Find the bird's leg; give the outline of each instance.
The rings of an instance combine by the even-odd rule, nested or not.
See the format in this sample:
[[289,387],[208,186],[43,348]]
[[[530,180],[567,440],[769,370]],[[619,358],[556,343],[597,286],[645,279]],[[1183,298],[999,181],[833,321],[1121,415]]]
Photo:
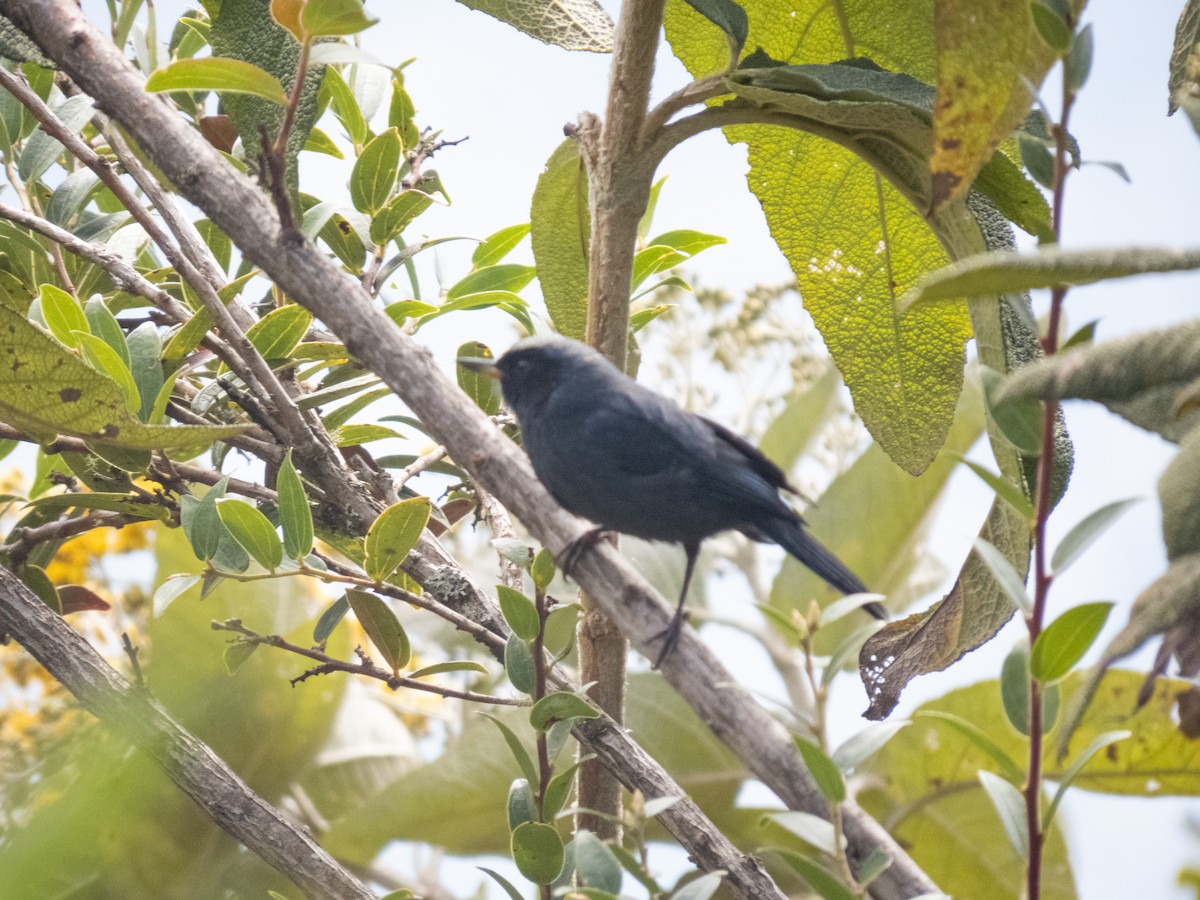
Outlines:
[[699,548],[699,543],[685,543],[686,563],[683,583],[676,611],[666,628],[653,639],[663,638],[663,644],[653,665],[653,669],[658,669],[662,663],[671,653],[677,643],[687,616],[685,609],[685,603],[690,583],[694,570]]
[[569,542],[557,556],[556,563],[565,576],[570,577],[582,553],[587,549],[593,546],[611,532],[602,526],[594,526]]

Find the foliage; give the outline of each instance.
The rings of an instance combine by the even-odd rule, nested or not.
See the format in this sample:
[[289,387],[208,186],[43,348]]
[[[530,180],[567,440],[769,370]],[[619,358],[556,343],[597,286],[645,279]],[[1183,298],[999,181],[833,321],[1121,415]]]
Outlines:
[[[1200,267],[1200,251],[1133,248],[1012,253],[1014,226],[1047,245],[1059,242],[1065,179],[1080,164],[1068,117],[1096,50],[1079,3],[841,2],[690,0],[666,5],[665,38],[696,81],[649,112],[627,183],[652,184],[627,258],[629,366],[695,403],[741,389],[742,427],[785,470],[824,455],[820,503],[805,516],[816,533],[900,611],[929,591],[921,539],[952,472],[985,431],[995,464],[966,463],[997,495],[949,595],[877,633],[854,618],[864,595],[841,602],[790,558],[769,579],[754,547],[721,542],[707,561],[741,571],[768,624],[757,632],[798,705],[788,723],[826,809],[771,814],[739,804],[750,773],[657,674],[632,679],[627,723],[634,738],[740,851],[771,845],[770,872],[783,889],[855,897],[898,862],[885,854],[851,863],[841,816],[848,796],[876,815],[942,889],[960,896],[1075,896],[1059,805],[1066,788],[1131,795],[1196,795],[1200,688],[1163,676],[1172,658],[1185,678],[1197,675],[1200,443],[1196,430],[1197,324],[1094,346],[1089,331],[1059,346],[1058,325],[1068,285]],[[344,862],[367,869],[391,840],[430,842],[454,854],[508,854],[515,868],[482,871],[511,897],[517,872],[545,898],[571,884],[586,897],[615,897],[635,882],[648,896],[702,900],[718,890],[721,874],[688,872],[673,886],[657,882],[648,847],[669,835],[653,822],[683,798],[632,796],[624,809],[625,842],[608,842],[569,823],[584,758],[570,735],[601,715],[585,691],[563,690],[553,666],[572,663],[578,611],[551,554],[518,535],[470,475],[478,460],[445,458],[439,424],[411,416],[359,351],[248,262],[221,229],[182,206],[145,146],[61,79],[12,22],[0,19],[0,87],[0,153],[16,199],[0,211],[0,447],[34,469],[30,482],[4,485],[0,564],[147,684],[156,698],[269,800],[286,805]],[[111,0],[111,33],[177,113],[269,195],[290,238],[311,240],[409,336],[445,317],[461,356],[492,357],[479,310],[499,311],[512,332],[587,336],[596,235],[614,209],[583,122],[550,156],[524,219],[479,239],[468,269],[424,285],[414,259],[456,236],[428,236],[428,210],[451,199],[430,158],[454,146],[420,123],[403,72],[365,54],[354,37],[378,22],[358,0],[213,0],[181,17],[164,48],[154,7]],[[6,646],[0,659],[17,696],[0,707],[0,864],[12,889],[30,897],[62,893],[96,878],[114,895],[288,891],[286,880],[227,838],[142,758],[79,714],[48,675]],[[1102,505],[1048,552],[1045,524],[1070,475],[1071,450],[1057,407],[1062,398],[1091,399],[1180,445],[1159,486],[1170,569],[1148,585],[1090,673],[1080,669],[1113,604],[1084,602],[1046,622],[1047,592],[1131,502]],[[749,149],[748,181],[796,283],[738,297],[691,289],[680,272],[725,238],[682,226],[656,231],[657,164],[675,142],[713,127]],[[874,719],[889,714],[910,678],[946,668],[990,638],[1019,610],[1030,632],[994,678],[950,693],[832,748],[824,727],[830,683],[858,656]],[[614,25],[593,0],[462,2],[565,49],[613,50]],[[502,571],[491,622],[445,586],[483,555]],[[1195,3],[1186,10],[1172,64],[1172,101],[1195,116]],[[459,366],[457,383],[482,413],[516,437],[494,384]],[[304,152],[346,159],[346,185],[301,183]],[[1110,668],[1159,634],[1163,645],[1149,674]],[[1063,78],[1063,108],[1053,116],[1028,96],[1051,72]],[[1047,334],[1033,321],[1027,290],[1053,291]],[[633,546],[650,581],[668,570],[661,548]],[[483,548],[458,524],[477,508],[495,540]],[[792,315],[798,291],[835,365]],[[844,383],[871,443],[841,409]],[[152,600],[128,573],[153,569]],[[498,709],[459,721],[470,702]],[[963,366],[973,336],[979,365]]]

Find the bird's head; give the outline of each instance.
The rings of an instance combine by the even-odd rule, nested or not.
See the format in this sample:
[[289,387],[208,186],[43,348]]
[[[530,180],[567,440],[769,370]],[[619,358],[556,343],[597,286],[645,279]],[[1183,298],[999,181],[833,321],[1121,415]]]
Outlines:
[[544,335],[521,340],[497,360],[461,356],[458,361],[461,365],[485,375],[500,380],[505,399],[519,419],[541,406],[555,388],[569,380],[593,377],[606,378],[616,371],[599,353],[582,343],[556,335]]

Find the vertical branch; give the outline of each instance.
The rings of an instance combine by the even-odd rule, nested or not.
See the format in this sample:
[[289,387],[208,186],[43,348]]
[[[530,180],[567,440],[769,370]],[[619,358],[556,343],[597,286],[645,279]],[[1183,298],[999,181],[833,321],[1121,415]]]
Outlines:
[[[1042,424],[1042,443],[1037,472],[1036,514],[1034,527],[1035,569],[1033,608],[1026,621],[1031,647],[1042,632],[1048,595],[1053,578],[1046,556],[1046,527],[1053,503],[1052,490],[1055,428],[1059,406],[1055,399],[1044,401]],[[1027,899],[1036,900],[1040,897],[1042,861],[1045,837],[1041,816],[1043,733],[1043,693],[1041,683],[1030,675],[1028,686],[1029,759],[1026,782],[1023,788],[1028,836]],[[1067,144],[1069,136],[1067,125],[1075,96],[1063,63],[1063,97],[1060,121],[1051,128],[1055,143],[1052,214],[1052,225],[1056,244],[1061,244],[1064,191],[1069,168]],[[1067,287],[1061,284],[1052,289],[1047,333],[1042,343],[1046,356],[1053,356],[1058,350],[1058,334]]]
[[[642,137],[666,0],[624,0],[617,27],[605,121],[597,128],[591,120],[579,132],[581,153],[587,164],[591,223],[587,340],[620,368],[625,369],[628,336],[629,298],[638,224],[647,206],[655,166],[642,154]],[[628,643],[617,627],[583,594],[584,613],[579,628],[580,673],[583,683],[596,683],[590,695],[617,723],[623,722]],[[578,814],[575,827],[589,829],[602,839],[619,837],[621,785],[609,770],[594,759],[582,765],[579,777],[579,807],[607,815]]]

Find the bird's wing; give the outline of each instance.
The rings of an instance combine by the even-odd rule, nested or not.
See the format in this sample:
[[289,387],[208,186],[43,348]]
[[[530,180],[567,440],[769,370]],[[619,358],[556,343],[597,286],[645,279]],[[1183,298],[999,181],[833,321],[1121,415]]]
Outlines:
[[798,495],[799,491],[792,485],[783,471],[756,447],[739,435],[723,425],[704,416],[697,416],[712,432],[717,439],[742,456],[753,471],[773,488],[785,490]]
[[[599,453],[624,475],[651,477],[677,472],[699,452],[703,453],[706,448],[696,445],[695,431],[685,417],[672,414],[678,411],[659,403],[615,403],[591,409],[583,421],[583,430],[590,452]],[[700,432],[701,441],[707,436]]]

